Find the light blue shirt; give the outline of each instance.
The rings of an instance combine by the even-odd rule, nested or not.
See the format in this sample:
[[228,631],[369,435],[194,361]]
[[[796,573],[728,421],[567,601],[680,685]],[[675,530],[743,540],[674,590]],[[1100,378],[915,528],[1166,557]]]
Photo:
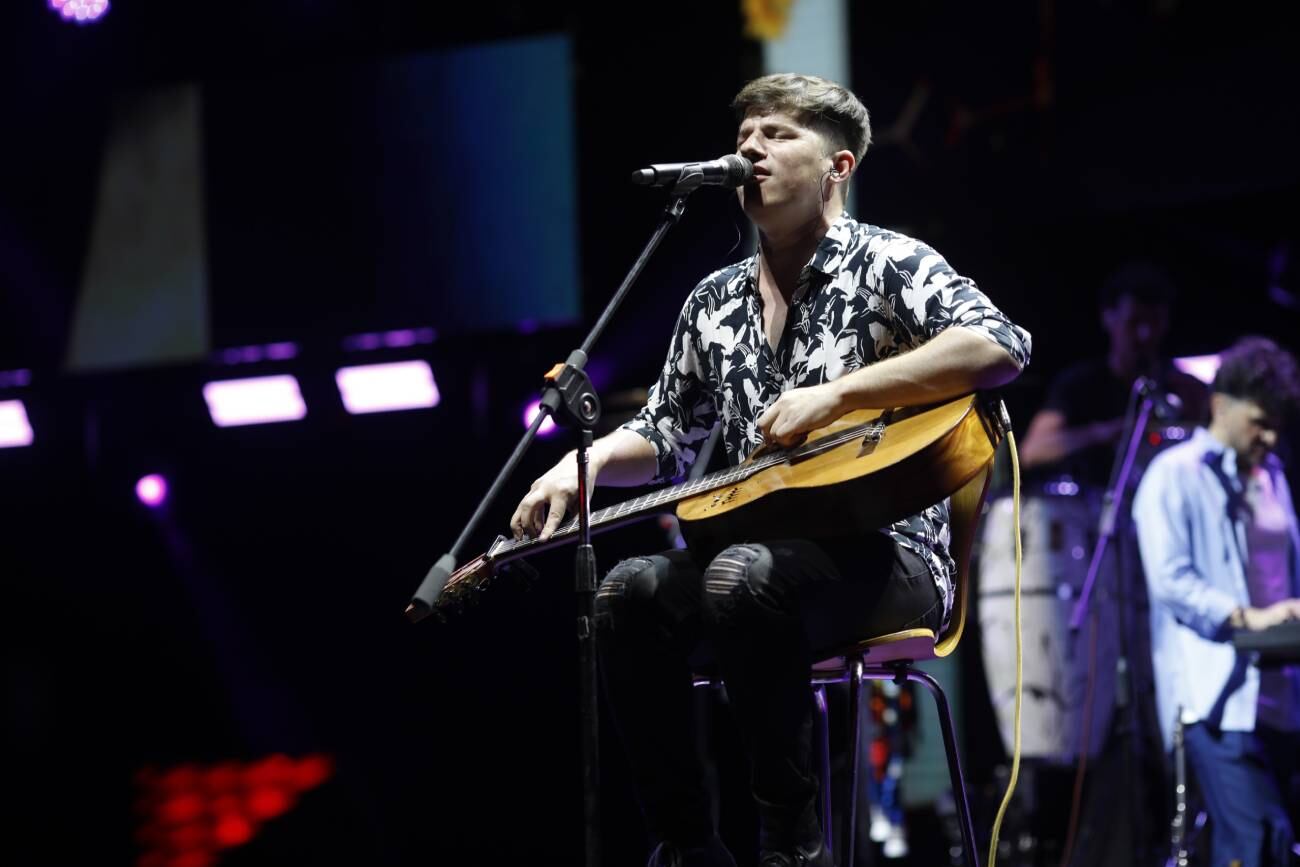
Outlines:
[[[1183,707],[1184,721],[1205,721],[1224,731],[1254,731],[1261,673],[1249,655],[1239,655],[1231,642],[1230,615],[1238,606],[1248,606],[1246,527],[1242,519],[1242,486],[1237,471],[1236,454],[1199,427],[1190,440],[1161,453],[1150,463],[1135,494],[1133,513],[1151,604],[1151,640],[1157,704],[1166,748],[1170,747],[1178,707]],[[1290,596],[1300,596],[1300,536],[1295,511],[1280,461],[1270,454],[1263,466],[1288,517],[1290,541]],[[1300,687],[1291,676],[1292,690]]]

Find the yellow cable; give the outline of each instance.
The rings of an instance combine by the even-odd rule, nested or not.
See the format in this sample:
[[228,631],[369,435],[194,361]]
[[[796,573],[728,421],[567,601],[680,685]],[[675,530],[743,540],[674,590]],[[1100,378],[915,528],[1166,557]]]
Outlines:
[[996,816],[992,831],[988,861],[988,867],[995,867],[999,835],[1001,824],[1012,797],[1018,780],[1021,746],[1021,725],[1023,658],[1021,619],[1021,579],[1022,557],[1020,522],[1020,473],[1014,436],[1009,429],[1007,435],[1012,466],[1013,488],[1013,515],[1015,550],[1014,611],[1016,673],[1014,697],[1014,726],[1012,767],[1007,789]]

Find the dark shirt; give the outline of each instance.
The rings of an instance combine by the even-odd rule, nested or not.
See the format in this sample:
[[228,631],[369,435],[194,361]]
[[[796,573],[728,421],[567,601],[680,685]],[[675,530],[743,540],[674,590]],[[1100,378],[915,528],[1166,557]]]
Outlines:
[[[1124,417],[1129,405],[1133,383],[1116,377],[1103,357],[1074,364],[1058,375],[1049,388],[1043,409],[1056,411],[1064,416],[1066,429]],[[1080,485],[1101,491],[1106,489],[1117,450],[1123,445],[1118,440],[1083,448],[1048,466],[1036,468],[1031,481],[1067,475]],[[1189,436],[1192,427],[1208,420],[1208,390],[1202,382],[1178,370],[1171,362],[1164,362],[1157,380],[1164,389],[1177,395],[1182,404],[1179,421],[1185,423]],[[1148,427],[1158,426],[1154,417]]]

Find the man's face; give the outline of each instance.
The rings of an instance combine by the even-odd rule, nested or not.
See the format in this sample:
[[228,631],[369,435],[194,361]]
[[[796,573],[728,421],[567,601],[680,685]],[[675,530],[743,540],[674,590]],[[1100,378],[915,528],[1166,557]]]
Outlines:
[[1122,296],[1116,305],[1102,310],[1102,323],[1108,335],[1111,346],[1127,358],[1151,358],[1157,354],[1166,332],[1168,324],[1168,310],[1166,306],[1139,301],[1130,296]]
[[1281,425],[1280,419],[1270,415],[1254,401],[1215,392],[1211,397],[1212,423],[1223,442],[1237,453],[1239,460],[1245,460],[1252,466],[1258,466],[1277,443]]
[[832,164],[826,141],[819,133],[799,124],[794,118],[781,112],[763,114],[751,110],[738,128],[736,152],[754,163],[754,179],[737,191],[742,207],[753,220],[761,225],[766,221],[787,219],[804,220],[820,215],[828,188],[823,186]]

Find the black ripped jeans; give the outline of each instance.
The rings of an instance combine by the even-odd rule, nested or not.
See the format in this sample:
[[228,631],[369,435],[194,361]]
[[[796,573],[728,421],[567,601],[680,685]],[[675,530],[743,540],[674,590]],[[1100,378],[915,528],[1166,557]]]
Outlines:
[[817,783],[810,766],[813,713],[809,676],[814,654],[869,635],[916,627],[939,628],[943,602],[925,562],[881,532],[859,538],[834,542],[788,540],[741,544],[725,549],[704,570],[682,549],[623,561],[608,573],[596,595],[598,642],[605,690],[627,751],[641,805],[652,835],[687,846],[714,833],[692,726],[691,675],[699,667],[714,664],[722,676],[751,761],[751,784],[761,820],[760,848],[782,850],[820,837],[815,810]]

